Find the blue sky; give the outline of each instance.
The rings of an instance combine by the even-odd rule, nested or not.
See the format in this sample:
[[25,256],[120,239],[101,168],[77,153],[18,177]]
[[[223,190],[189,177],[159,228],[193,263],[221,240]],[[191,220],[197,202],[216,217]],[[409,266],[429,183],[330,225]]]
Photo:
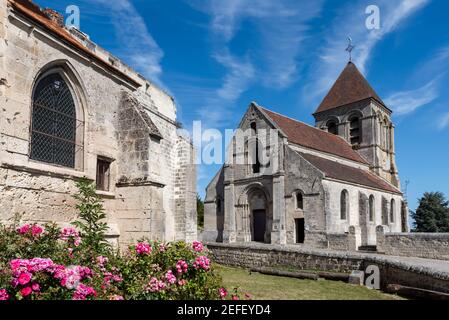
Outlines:
[[[408,195],[411,210],[416,208],[418,199],[425,191],[442,191],[449,197],[448,147],[449,143],[449,18],[449,0],[363,0],[353,1],[331,0],[306,1],[294,0],[116,0],[36,0],[39,5],[56,9],[63,13],[68,5],[78,5],[81,13],[81,28],[93,40],[166,89],[174,96],[178,107],[178,117],[186,128],[191,128],[193,120],[201,120],[203,128],[235,128],[248,105],[252,101],[294,118],[313,124],[312,114],[348,60],[346,49],[348,34],[352,37],[357,48],[353,51],[354,61],[378,93],[394,112],[393,120],[396,125],[396,142],[397,162],[402,182],[409,180]],[[364,24],[368,16],[364,11],[368,5],[377,5],[380,9],[381,26],[379,30],[368,30]],[[205,187],[219,167],[202,165],[198,171],[198,190],[203,196]]]

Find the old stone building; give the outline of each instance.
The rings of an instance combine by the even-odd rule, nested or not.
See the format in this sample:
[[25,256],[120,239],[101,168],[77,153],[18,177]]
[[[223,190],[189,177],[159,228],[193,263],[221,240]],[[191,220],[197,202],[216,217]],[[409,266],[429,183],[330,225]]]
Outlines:
[[251,103],[239,126],[244,139],[235,137],[228,151],[228,160],[208,186],[205,204],[205,240],[222,242],[260,242],[278,244],[304,243],[316,247],[350,250],[369,249],[376,245],[376,226],[383,226],[390,232],[408,231],[407,211],[400,188],[398,173],[395,162],[394,126],[391,120],[391,111],[374,91],[353,63],[349,62],[314,114],[316,128]]
[[124,245],[143,237],[165,240],[192,240],[196,238],[196,173],[193,164],[194,155],[192,144],[177,133],[176,107],[172,97],[90,40],[88,36],[77,29],[64,27],[62,16],[48,8],[44,10],[27,0],[0,0],[0,222],[11,222],[18,213],[24,222],[41,222],[54,221],[62,225],[68,224],[76,215],[72,195],[77,191],[74,184],[77,178],[86,177],[96,182],[98,192],[103,198],[109,226],[108,236]]

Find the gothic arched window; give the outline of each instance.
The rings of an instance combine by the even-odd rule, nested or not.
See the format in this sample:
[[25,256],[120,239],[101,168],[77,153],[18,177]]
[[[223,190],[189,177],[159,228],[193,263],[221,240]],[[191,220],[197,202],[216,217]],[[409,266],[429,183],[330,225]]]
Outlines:
[[350,127],[350,142],[352,145],[356,145],[361,143],[361,138],[360,129],[361,125],[360,122],[360,118],[356,116],[354,116],[349,119]]
[[373,195],[371,195],[369,199],[369,220],[370,222],[374,222],[375,216],[375,199]]
[[343,190],[341,193],[340,206],[340,216],[341,220],[346,220],[348,216],[348,207],[349,195],[347,190]]
[[303,210],[304,206],[303,198],[303,194],[301,192],[297,192],[296,195],[296,208],[299,209]]
[[42,77],[37,81],[33,94],[33,100],[31,128],[30,158],[36,160],[67,167],[75,168],[75,157],[77,145],[76,141],[77,121],[76,107],[72,93],[66,82],[59,73],[53,73]]
[[327,124],[328,132],[335,135],[338,135],[338,130],[336,122],[332,121],[331,121]]
[[395,221],[395,200],[393,199],[391,200],[390,211],[390,223],[394,223]]

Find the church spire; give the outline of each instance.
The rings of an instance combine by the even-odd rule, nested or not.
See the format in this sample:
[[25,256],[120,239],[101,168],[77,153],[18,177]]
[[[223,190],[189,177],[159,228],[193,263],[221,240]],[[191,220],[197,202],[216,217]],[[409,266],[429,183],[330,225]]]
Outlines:
[[385,106],[382,100],[373,89],[365,78],[360,72],[352,61],[349,61],[345,68],[340,75],[315,112],[315,114],[363,100],[370,98],[376,100],[384,106]]

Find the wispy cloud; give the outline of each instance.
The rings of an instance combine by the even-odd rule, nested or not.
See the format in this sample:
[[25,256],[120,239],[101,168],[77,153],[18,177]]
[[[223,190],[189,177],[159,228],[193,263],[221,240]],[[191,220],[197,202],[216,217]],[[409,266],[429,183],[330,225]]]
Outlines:
[[227,52],[228,53],[217,54],[213,57],[222,65],[228,69],[228,72],[224,79],[222,87],[217,91],[218,96],[226,100],[230,101],[234,101],[239,97],[255,76],[255,72],[254,67],[251,62],[247,59],[238,59]]
[[[245,64],[257,62],[258,67],[253,74],[267,86],[271,86],[279,88],[286,88],[294,81],[298,70],[297,57],[302,48],[301,44],[307,37],[308,29],[308,23],[320,13],[323,1],[300,1],[288,0],[284,1],[272,0],[212,0],[207,2],[192,0],[188,2],[194,7],[210,15],[211,19],[210,29],[217,40],[217,50],[229,50],[229,44],[235,37],[242,23],[247,22],[253,26],[252,30],[255,34],[254,48],[250,48],[252,58],[245,57]],[[230,69],[231,74],[236,69]],[[245,88],[240,91],[243,92]]]
[[116,0],[112,1],[104,0],[92,0],[91,2],[96,3],[104,7],[105,12],[109,15],[115,31],[117,38],[120,43],[120,47],[117,53],[122,59],[149,79],[161,84],[160,78],[162,73],[161,62],[163,56],[163,52],[154,39],[149,31],[144,19],[129,0]]
[[449,47],[447,46],[437,50],[430,59],[426,59],[424,63],[415,70],[409,78],[409,82],[418,84],[420,86],[416,89],[410,89],[393,93],[385,101],[395,112],[398,115],[405,115],[413,112],[419,108],[429,104],[440,98],[441,81],[445,79],[445,76],[449,68]]
[[394,112],[398,115],[404,115],[412,112],[421,107],[429,104],[438,98],[438,79],[434,79],[425,85],[417,89],[413,90],[398,92],[394,94],[385,100],[386,104],[392,108]]
[[444,114],[443,115],[438,121],[437,124],[438,129],[441,130],[445,129],[449,124],[449,112],[448,112]]
[[431,0],[380,0],[375,3],[380,7],[381,26],[379,30],[368,30],[365,25],[365,20],[368,16],[365,14],[365,10],[369,3],[365,0],[361,0],[354,4],[343,6],[332,23],[330,29],[325,29],[324,44],[319,50],[320,59],[313,64],[308,85],[304,86],[303,91],[304,99],[306,103],[317,103],[316,99],[322,97],[335,80],[342,68],[344,63],[348,59],[347,54],[344,50],[345,46],[345,40],[348,36],[352,37],[356,45],[356,49],[353,53],[353,59],[362,73],[367,74],[367,65],[373,50],[379,42],[402,25],[404,21],[427,4]]

